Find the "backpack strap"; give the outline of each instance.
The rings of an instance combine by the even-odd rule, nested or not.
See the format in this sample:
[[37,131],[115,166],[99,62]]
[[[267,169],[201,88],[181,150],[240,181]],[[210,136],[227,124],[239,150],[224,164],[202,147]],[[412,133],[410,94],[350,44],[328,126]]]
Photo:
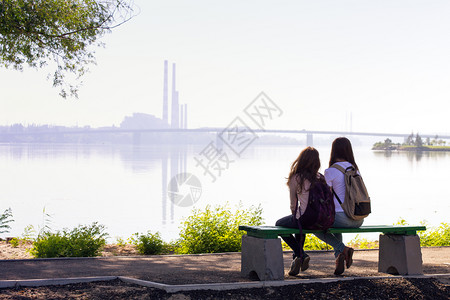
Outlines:
[[346,170],[347,169],[345,169],[341,166],[338,164],[336,163],[334,164],[330,167],[337,169],[344,174],[345,174]]
[[332,187],[332,191],[334,195],[338,201],[341,206],[342,206],[342,203],[340,199]]
[[[343,168],[343,167],[336,163],[331,166],[331,167],[336,169],[343,173],[345,176],[345,174],[347,170]],[[342,202],[335,191],[334,190],[332,187],[332,191],[334,195],[338,201],[342,208]],[[348,167],[351,168],[353,167]]]

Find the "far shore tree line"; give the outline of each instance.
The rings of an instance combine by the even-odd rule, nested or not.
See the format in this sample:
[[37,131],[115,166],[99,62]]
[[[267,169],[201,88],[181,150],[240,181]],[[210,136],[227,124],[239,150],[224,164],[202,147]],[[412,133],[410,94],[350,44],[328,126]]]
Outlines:
[[403,143],[393,143],[392,139],[387,138],[382,142],[378,142],[373,145],[373,150],[397,150],[407,148],[420,148],[441,147],[447,147],[447,141],[443,140],[444,139],[439,139],[438,134],[432,139],[428,137],[424,139],[418,134],[411,133],[406,139]]

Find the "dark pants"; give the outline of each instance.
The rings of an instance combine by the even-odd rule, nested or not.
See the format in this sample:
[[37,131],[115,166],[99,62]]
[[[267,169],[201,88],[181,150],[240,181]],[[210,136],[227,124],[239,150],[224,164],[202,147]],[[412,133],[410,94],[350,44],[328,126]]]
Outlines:
[[[286,236],[282,236],[282,238],[289,246],[294,252],[294,257],[303,257],[309,256],[304,252],[303,248],[305,240],[306,235],[305,234],[301,234],[301,236],[299,232],[299,234],[295,234],[295,238],[293,235]],[[293,215],[289,215],[278,220],[275,225],[277,226],[281,226],[291,228],[299,228],[298,225],[297,221]]]

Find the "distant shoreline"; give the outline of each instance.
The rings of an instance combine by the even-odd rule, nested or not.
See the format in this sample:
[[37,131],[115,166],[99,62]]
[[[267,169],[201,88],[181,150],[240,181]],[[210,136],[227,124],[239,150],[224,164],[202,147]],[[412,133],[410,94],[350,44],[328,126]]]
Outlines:
[[443,152],[450,151],[450,146],[419,146],[421,147],[415,146],[400,146],[392,145],[390,146],[375,146],[371,149],[373,150],[388,151],[417,151],[415,152],[424,151],[434,151]]

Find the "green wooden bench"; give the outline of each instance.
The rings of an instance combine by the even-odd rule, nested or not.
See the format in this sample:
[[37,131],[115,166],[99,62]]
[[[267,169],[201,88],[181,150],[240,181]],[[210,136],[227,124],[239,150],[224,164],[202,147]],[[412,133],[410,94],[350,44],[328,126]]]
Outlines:
[[[376,226],[362,226],[359,228],[331,228],[326,232],[335,233],[357,233],[380,232],[379,249],[378,271],[393,274],[401,274],[403,275],[422,274],[422,258],[419,238],[416,231],[426,231],[426,226],[411,226],[397,225],[392,226],[380,225]],[[282,254],[281,241],[278,237],[298,233],[298,229],[275,226],[239,226],[239,230],[246,231],[247,234],[243,236],[242,240],[241,261],[241,274],[245,277],[249,276],[253,277],[257,276],[259,280],[284,280],[284,267]],[[322,232],[317,230],[308,230],[304,229],[303,232],[307,234]]]

